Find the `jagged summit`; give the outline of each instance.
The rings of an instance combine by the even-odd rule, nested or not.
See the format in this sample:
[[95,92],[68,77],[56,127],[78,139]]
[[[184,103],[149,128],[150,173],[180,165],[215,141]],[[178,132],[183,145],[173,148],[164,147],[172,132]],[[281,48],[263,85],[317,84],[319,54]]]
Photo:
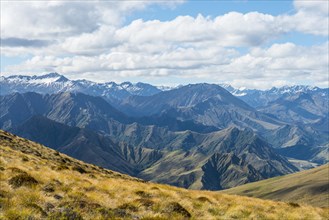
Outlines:
[[48,94],[68,91],[73,92],[80,92],[96,96],[103,96],[105,97],[119,99],[128,97],[129,95],[150,96],[162,91],[156,87],[149,84],[143,83],[138,83],[134,84],[130,82],[125,82],[118,84],[114,82],[98,83],[83,79],[77,80],[70,80],[64,76],[55,72],[39,76],[32,76],[16,75],[5,77],[1,77],[0,84],[1,89],[0,91],[0,95],[5,95],[14,92],[18,92],[22,93],[27,92],[36,92],[44,94]]

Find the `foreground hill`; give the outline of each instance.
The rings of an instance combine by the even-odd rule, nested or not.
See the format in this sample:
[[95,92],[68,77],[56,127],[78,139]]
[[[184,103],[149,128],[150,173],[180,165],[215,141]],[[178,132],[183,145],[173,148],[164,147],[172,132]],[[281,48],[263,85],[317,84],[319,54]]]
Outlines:
[[269,179],[229,189],[223,192],[231,194],[243,195],[265,199],[277,200],[282,201],[294,201],[302,203],[306,203],[311,205],[323,207],[329,207],[329,164],[327,164],[322,166],[308,170],[284,176]]
[[284,203],[237,196],[227,195],[221,193],[201,191],[192,191],[164,185],[150,183],[76,160],[43,146],[0,130],[0,174],[0,219],[129,219],[241,219],[245,218],[262,219],[329,219],[328,209],[317,208],[309,206],[301,206],[295,203]]

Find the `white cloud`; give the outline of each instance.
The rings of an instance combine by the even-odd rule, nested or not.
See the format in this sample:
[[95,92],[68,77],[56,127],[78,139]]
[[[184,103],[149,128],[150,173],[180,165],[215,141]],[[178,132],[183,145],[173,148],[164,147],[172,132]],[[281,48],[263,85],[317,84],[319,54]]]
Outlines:
[[153,4],[161,4],[171,6],[181,3],[183,1],[170,1],[166,2],[148,1],[110,1],[93,0],[89,1],[1,1],[1,37],[6,38],[13,37],[31,39],[29,38],[46,39],[56,37],[61,39],[86,33],[91,33],[95,31],[102,25],[109,25],[120,26],[124,22],[125,16],[136,10],[142,10],[147,6]]
[[[140,77],[156,81],[184,78],[188,81],[228,81],[237,86],[265,87],[291,83],[291,81],[302,82],[306,80],[311,84],[324,84],[328,79],[328,43],[316,46],[304,47],[292,43],[270,44],[284,34],[297,31],[303,33],[322,36],[328,36],[328,1],[295,1],[294,5],[296,10],[293,14],[273,15],[256,12],[244,13],[232,12],[212,18],[199,15],[195,17],[187,16],[179,16],[169,21],[156,20],[146,21],[139,19],[123,27],[125,15],[144,8],[151,4],[166,4],[171,6],[180,1],[161,2],[151,1],[90,1],[86,2],[72,1],[35,1],[33,2],[1,2],[1,37],[7,39],[9,46],[2,45],[1,52],[6,55],[31,54],[32,58],[20,64],[7,66],[6,73],[37,73],[55,71],[77,78],[82,76],[92,80],[104,81],[113,80],[122,81],[132,77]],[[243,55],[239,51],[241,46],[249,49]],[[31,46],[13,45],[15,42],[29,44]]]
[[321,45],[309,47],[299,46],[292,43],[275,44],[268,48],[256,48],[252,50],[247,54],[241,55],[236,51],[218,47],[209,49],[179,48],[155,55],[139,53],[129,53],[115,52],[94,56],[76,56],[68,58],[59,58],[52,56],[37,56],[19,65],[10,67],[9,72],[33,72],[56,71],[74,77],[79,74],[86,73],[93,73],[93,77],[98,81],[110,80],[123,81],[127,77],[147,77],[153,80],[160,77],[181,77],[193,81],[196,79],[209,82],[230,82],[235,86],[244,86],[258,88],[265,88],[293,82],[305,83],[305,81],[315,85],[322,85],[328,81],[328,42]]
[[329,21],[329,1],[315,0],[304,1],[294,0],[294,4],[296,11],[296,13],[292,15],[287,15],[279,16],[282,26],[284,26],[292,31],[296,31],[309,34],[327,36],[329,35],[329,29],[328,31]]

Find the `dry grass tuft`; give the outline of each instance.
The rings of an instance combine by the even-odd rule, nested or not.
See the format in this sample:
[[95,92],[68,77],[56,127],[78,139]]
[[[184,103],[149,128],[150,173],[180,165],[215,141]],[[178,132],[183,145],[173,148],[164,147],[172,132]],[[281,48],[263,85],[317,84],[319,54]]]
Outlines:
[[37,185],[39,182],[34,178],[28,174],[26,173],[22,173],[15,176],[10,179],[9,179],[8,183],[14,188],[18,188],[22,186],[31,187]]
[[173,212],[171,213],[176,213],[182,215],[183,217],[190,218],[191,216],[190,212],[186,210],[183,206],[176,202],[171,202],[171,204],[170,202],[166,208],[166,211],[170,213]]

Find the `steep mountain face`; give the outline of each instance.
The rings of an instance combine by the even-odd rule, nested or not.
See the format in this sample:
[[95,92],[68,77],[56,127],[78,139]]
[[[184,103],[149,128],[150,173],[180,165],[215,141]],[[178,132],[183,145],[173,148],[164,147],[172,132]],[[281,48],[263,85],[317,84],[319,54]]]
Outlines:
[[107,120],[114,118],[118,121],[125,122],[129,120],[127,116],[115,109],[110,104],[100,97],[89,96],[81,93],[65,93],[40,95],[35,93],[26,93],[24,94],[14,93],[6,96],[0,96],[1,107],[0,124],[1,128],[5,129],[9,129],[18,125],[34,115],[43,115],[53,120],[73,126],[95,128],[99,130],[107,127]]
[[306,124],[315,123],[319,122],[322,118],[328,117],[329,111],[328,113],[329,105],[329,98],[328,93],[320,96],[318,93],[314,94],[301,92],[290,96],[285,96],[278,99],[269,103],[265,106],[258,109],[262,112],[274,115],[281,120],[291,123],[299,123]]
[[159,151],[145,148],[131,146],[126,143],[116,143],[111,138],[94,132],[90,130],[72,127],[62,124],[40,116],[34,116],[18,127],[11,130],[16,134],[43,144],[49,147],[86,162],[95,164],[103,167],[112,169],[126,174],[135,175],[159,159],[162,155]]
[[[308,135],[301,139],[313,139],[316,141],[306,143],[311,146],[315,142],[319,145],[323,144],[323,139],[329,135],[328,117],[329,107],[329,88],[322,88],[307,86],[286,86],[279,88],[273,88],[269,90],[265,90],[235,89],[228,85],[224,85],[227,90],[237,97],[255,107],[260,112],[267,114],[296,127],[292,130],[298,129],[300,133],[308,133]],[[297,135],[294,135],[289,138],[294,141]],[[302,143],[294,143],[298,145]]]
[[258,112],[254,109],[219,86],[210,84],[197,84],[193,85],[184,86],[180,88],[160,93],[153,96],[146,97],[132,96],[123,101],[119,109],[129,115],[141,115],[139,116],[153,115],[168,116],[184,120],[191,119],[198,123],[209,126],[213,126],[221,129],[233,125],[240,127],[251,127],[255,129],[265,127],[272,128],[276,128],[283,124],[281,122]]
[[251,110],[252,108],[242,101],[238,99],[233,96],[227,91],[221,87],[213,84],[208,84],[204,83],[202,84],[198,84],[183,86],[179,88],[167,91],[148,97],[141,97],[137,96],[129,97],[123,101],[119,109],[128,114],[138,115],[142,116],[158,114],[162,111],[167,110],[173,108],[188,108],[194,106],[199,103],[204,102],[211,98],[215,97],[220,100],[224,103],[230,104],[238,106],[242,108]]
[[105,97],[109,99],[119,99],[127,97],[131,95],[147,96],[156,94],[162,91],[156,87],[149,84],[143,83],[139,83],[133,84],[129,82],[125,82],[120,84],[117,84],[113,82],[101,83],[96,83],[91,81],[83,80],[70,80],[63,76],[57,73],[51,73],[41,76],[24,76],[18,75],[0,78],[0,95],[4,95],[9,94],[15,92],[22,93],[31,92],[35,92],[45,94],[49,94],[63,92],[77,92],[95,96],[101,96]]
[[[267,178],[272,175],[280,175],[298,170],[285,159],[277,154],[263,141],[258,138],[251,130],[241,131],[235,128],[231,128],[220,131],[207,134],[202,134],[188,131],[184,132],[171,132],[163,130],[160,132],[156,132],[156,128],[133,125],[126,128],[125,132],[115,132],[121,134],[119,141],[127,140],[135,146],[145,146],[149,148],[158,149],[164,152],[164,156],[152,166],[138,174],[141,178],[158,182],[170,184],[188,188],[193,188],[197,189],[210,186],[209,184],[205,186],[206,182],[201,182],[203,175],[207,175],[208,169],[202,170],[203,165],[207,163],[210,157],[216,152],[225,153],[233,153],[247,162],[242,165],[251,165],[259,172],[262,179]],[[244,182],[239,180],[242,176],[221,187],[229,187]],[[213,185],[218,185],[218,182],[214,182]]]
[[71,93],[67,92],[55,94],[47,94],[43,95],[31,92],[22,94],[15,93],[4,96],[0,96],[0,100],[1,104],[0,109],[0,127],[4,129],[9,129],[18,125],[34,115],[42,115],[59,122],[72,126],[77,126],[83,128],[87,128],[105,132],[109,132],[110,127],[108,122],[113,119],[122,123],[128,123],[137,122],[144,125],[155,125],[168,128],[174,131],[190,130],[203,133],[218,130],[217,128],[210,126],[199,124],[191,120],[182,121],[170,116],[163,116],[136,118],[127,116],[117,110],[101,97],[96,97],[87,95],[80,93]]
[[[198,84],[185,86],[172,90],[163,92],[149,97],[131,96],[124,100],[118,108],[122,111],[129,115],[138,115],[142,116],[149,115],[160,118],[175,118],[184,121],[191,120],[198,124],[212,128],[223,129],[231,126],[235,126],[242,129],[246,128],[250,128],[255,131],[275,147],[293,146],[302,143],[309,146],[316,145],[322,145],[325,141],[326,133],[321,132],[311,126],[302,126],[298,124],[283,121],[272,115],[267,112],[263,113],[251,107],[219,86],[210,84]],[[290,132],[285,132],[287,130]]]
[[[201,180],[205,189],[215,190],[219,190],[232,187],[236,184],[241,185],[250,182],[254,182],[263,179],[262,175],[251,165],[244,160],[238,157],[234,153],[224,154],[215,153],[202,168],[204,174]],[[239,181],[237,184],[237,180]],[[234,183],[234,185],[230,184]]]

